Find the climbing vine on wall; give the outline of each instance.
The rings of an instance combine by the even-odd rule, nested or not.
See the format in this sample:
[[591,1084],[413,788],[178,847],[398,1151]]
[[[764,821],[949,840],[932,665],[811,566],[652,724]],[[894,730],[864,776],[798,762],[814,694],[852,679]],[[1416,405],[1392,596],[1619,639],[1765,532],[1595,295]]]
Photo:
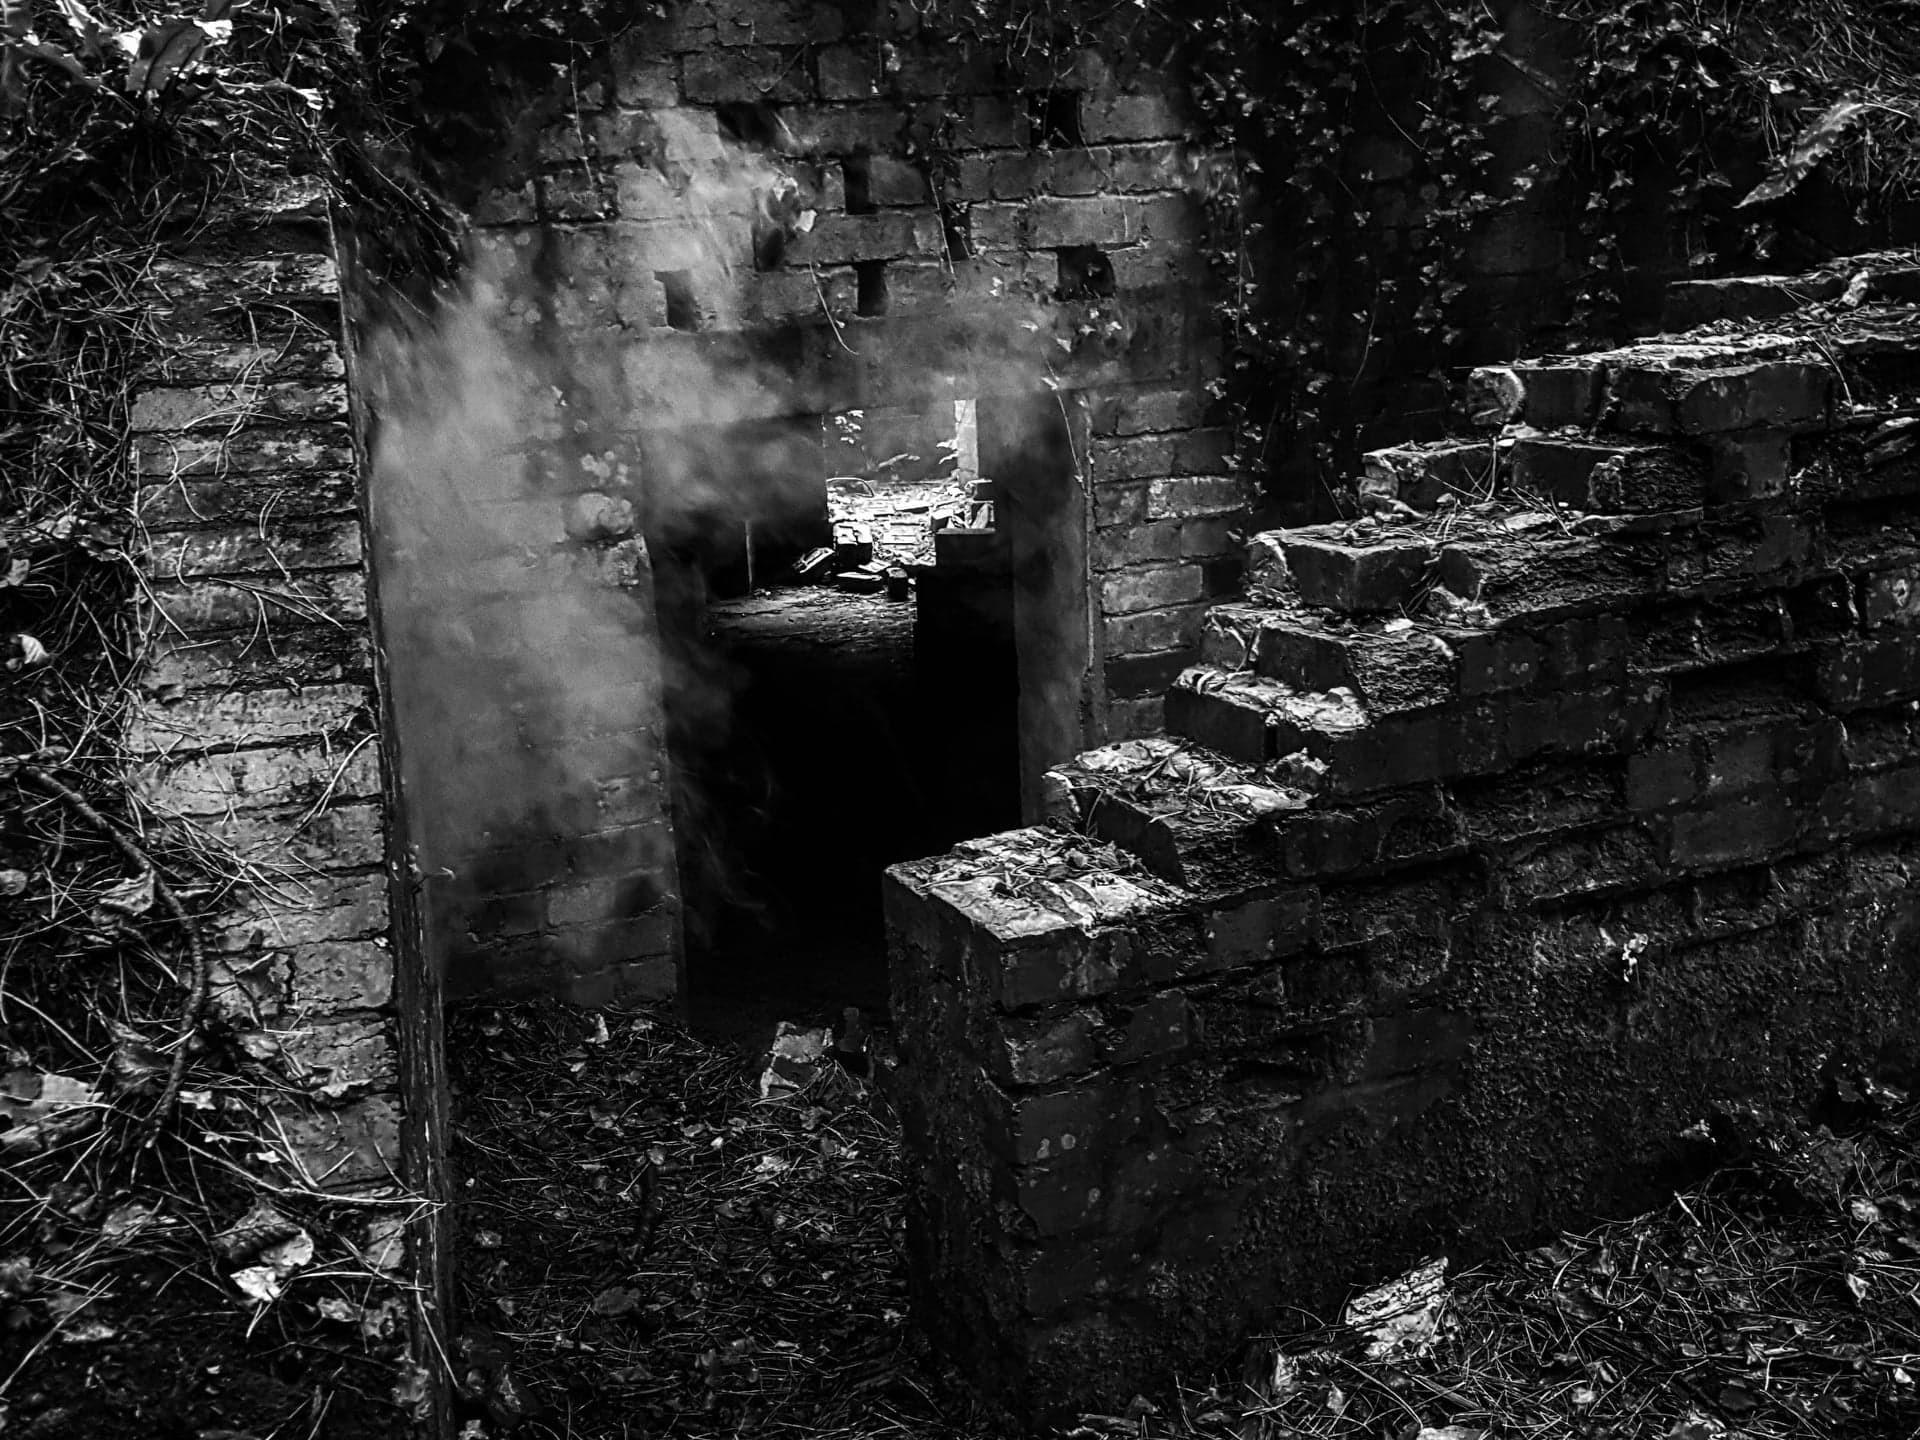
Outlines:
[[[1338,508],[1373,419],[1396,440],[1441,422],[1446,384],[1486,341],[1487,282],[1474,247],[1498,217],[1524,215],[1565,242],[1559,275],[1529,298],[1528,336],[1568,346],[1600,344],[1656,323],[1659,290],[1678,273],[1727,273],[1784,254],[1782,236],[1821,216],[1790,260],[1892,239],[1915,182],[1914,117],[1920,110],[1920,44],[1911,38],[1910,7],[1893,0],[1821,0],[1790,7],[1740,5],[1730,0],[1387,0],[1102,4],[1079,0],[915,0],[925,21],[1001,50],[1027,70],[1049,55],[1065,70],[1083,45],[1118,54],[1177,55],[1195,102],[1201,140],[1233,154],[1235,182],[1209,194],[1211,249],[1231,354],[1220,389],[1235,415],[1241,460],[1292,515]],[[1514,127],[1493,92],[1505,66],[1526,79],[1556,118],[1549,159],[1522,165],[1500,149]],[[1796,192],[1809,175],[1827,188],[1796,208]],[[1832,134],[1809,146],[1823,120]]]
[[1546,0],[1546,8],[1576,39],[1560,122],[1564,200],[1572,214],[1581,271],[1575,278],[1574,337],[1600,339],[1652,321],[1649,282],[1658,280],[1662,249],[1701,274],[1818,260],[1828,251],[1891,243],[1909,226],[1920,173],[1920,39],[1911,28],[1911,7],[1880,0],[1816,0],[1795,6],[1744,6],[1724,0]]

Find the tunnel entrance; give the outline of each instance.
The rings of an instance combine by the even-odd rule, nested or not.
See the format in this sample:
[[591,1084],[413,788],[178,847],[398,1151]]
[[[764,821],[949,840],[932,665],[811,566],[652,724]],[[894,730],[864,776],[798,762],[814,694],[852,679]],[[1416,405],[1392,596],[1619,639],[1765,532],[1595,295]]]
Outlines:
[[[678,502],[649,537],[669,672],[668,735],[687,942],[687,1002],[691,1021],[708,1035],[763,1035],[780,1019],[811,1023],[837,1017],[847,1005],[880,1016],[888,1006],[880,876],[886,866],[1020,823],[1020,763],[1012,553],[996,482],[980,475],[970,402],[929,416],[872,416],[856,410],[784,427],[779,440],[744,446],[751,463],[714,487],[715,507],[697,515]],[[742,446],[720,447],[737,466]]]

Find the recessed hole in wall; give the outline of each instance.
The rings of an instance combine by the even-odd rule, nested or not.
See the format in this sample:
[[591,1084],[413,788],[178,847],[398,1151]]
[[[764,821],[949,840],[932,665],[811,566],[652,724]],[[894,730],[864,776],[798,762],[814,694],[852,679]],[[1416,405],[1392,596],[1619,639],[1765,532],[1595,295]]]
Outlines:
[[785,129],[777,106],[766,102],[726,102],[714,107],[721,134],[739,143],[757,148],[775,148]]
[[787,232],[784,226],[766,217],[756,217],[752,226],[752,247],[755,270],[766,271],[777,269],[782,262],[787,242]]
[[1096,246],[1074,246],[1056,249],[1057,272],[1056,299],[1073,300],[1110,297],[1115,293],[1116,284],[1113,266],[1108,256]]
[[887,314],[888,290],[886,274],[886,262],[876,260],[855,263],[857,286],[856,315],[863,317],[878,317]]
[[846,212],[853,214],[873,213],[877,208],[872,198],[871,185],[871,158],[865,155],[847,156],[842,165],[845,190]]
[[672,329],[682,331],[697,331],[700,327],[699,309],[695,297],[690,272],[684,271],[656,272],[656,278],[662,286],[665,294],[667,324]]
[[1026,96],[1031,142],[1034,146],[1047,148],[1078,147],[1084,144],[1081,117],[1081,97],[1077,92],[1064,90],[1031,91]]
[[942,205],[940,209],[944,243],[949,261],[954,261],[973,258],[974,252],[971,233],[970,208],[962,206]]

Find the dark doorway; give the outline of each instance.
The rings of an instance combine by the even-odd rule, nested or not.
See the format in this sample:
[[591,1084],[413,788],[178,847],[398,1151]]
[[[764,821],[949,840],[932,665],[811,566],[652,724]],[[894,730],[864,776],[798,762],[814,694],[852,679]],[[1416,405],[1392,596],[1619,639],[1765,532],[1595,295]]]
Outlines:
[[973,469],[971,444],[900,434],[901,418],[853,414],[820,420],[811,455],[789,446],[770,451],[789,473],[732,488],[735,505],[696,524],[658,522],[651,537],[663,635],[670,660],[668,723],[688,951],[688,1007],[694,1026],[713,1036],[764,1037],[780,1019],[809,1024],[837,1019],[846,1005],[883,1017],[888,999],[880,880],[884,868],[1020,822],[1013,572],[1004,532],[994,525],[993,485]]

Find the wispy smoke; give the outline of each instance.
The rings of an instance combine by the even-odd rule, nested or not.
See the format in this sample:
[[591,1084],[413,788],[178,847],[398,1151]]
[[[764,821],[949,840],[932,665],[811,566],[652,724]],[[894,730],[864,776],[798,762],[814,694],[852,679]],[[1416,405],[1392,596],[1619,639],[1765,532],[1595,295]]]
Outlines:
[[[790,366],[707,341],[754,320],[756,268],[807,233],[830,202],[820,172],[719,137],[711,115],[665,113],[649,119],[648,165],[620,171],[621,223],[501,232],[477,251],[469,281],[423,320],[390,324],[366,343],[361,366],[374,412],[371,489],[378,579],[414,861],[425,886],[429,926],[455,992],[510,980],[550,988],[556,978],[611,972],[674,948],[677,880],[666,824],[668,692],[681,738],[711,750],[725,745],[730,678],[699,646],[660,645],[656,612],[675,636],[698,628],[701,562],[727,546],[745,547],[745,524],[800,533],[824,515],[825,437]],[[926,394],[957,398],[969,388],[945,366],[1043,380],[1053,323],[1037,306],[1010,299],[989,314],[973,306],[964,345],[933,354],[864,355],[865,364],[920,371]],[[683,783],[679,827],[711,839],[722,827]],[[833,330],[842,349],[881,343]],[[784,279],[818,281],[810,267],[793,267]]]

